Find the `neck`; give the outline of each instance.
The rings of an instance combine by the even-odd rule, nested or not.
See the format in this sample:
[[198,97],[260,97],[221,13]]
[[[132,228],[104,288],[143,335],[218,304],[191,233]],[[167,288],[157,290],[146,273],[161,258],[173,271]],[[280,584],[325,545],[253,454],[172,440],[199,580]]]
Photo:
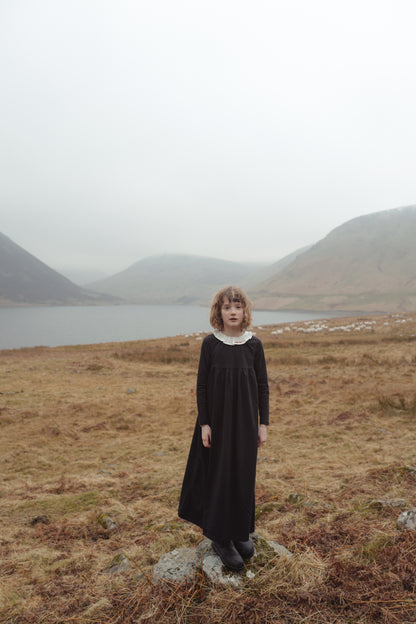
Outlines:
[[234,329],[227,330],[223,329],[222,332],[222,333],[230,337],[238,337],[242,335],[244,333],[242,329],[240,328],[236,328]]

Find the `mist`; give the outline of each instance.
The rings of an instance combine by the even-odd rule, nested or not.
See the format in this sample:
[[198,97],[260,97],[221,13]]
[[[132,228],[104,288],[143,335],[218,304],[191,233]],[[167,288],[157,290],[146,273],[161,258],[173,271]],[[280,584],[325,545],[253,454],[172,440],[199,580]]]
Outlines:
[[163,253],[185,253],[242,261],[272,262],[327,235],[333,228],[356,216],[415,203],[416,127],[414,117],[416,89],[413,77],[415,5],[409,1],[351,1],[347,3],[308,0],[243,2],[228,0],[209,2],[155,0],[151,3],[122,0],[47,1],[4,1],[0,9],[0,74],[3,90],[0,106],[1,231],[53,268],[116,273],[145,256]]

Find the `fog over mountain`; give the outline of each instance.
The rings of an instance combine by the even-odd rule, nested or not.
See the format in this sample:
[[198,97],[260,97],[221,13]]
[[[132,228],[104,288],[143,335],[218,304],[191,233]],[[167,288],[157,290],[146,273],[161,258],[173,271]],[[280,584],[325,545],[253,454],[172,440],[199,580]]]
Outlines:
[[412,206],[374,213],[353,219],[334,229],[323,239],[299,256],[290,264],[255,288],[253,294],[258,306],[273,309],[337,310],[354,311],[397,311],[414,310],[416,306],[416,206]]
[[108,278],[93,283],[88,286],[99,292],[121,297],[131,303],[150,304],[197,304],[208,305],[216,291],[222,286],[237,283],[244,287],[257,283],[265,277],[264,270],[267,265],[251,263],[240,263],[214,258],[176,254],[164,254],[143,259],[117,274]]
[[101,295],[81,288],[45,264],[0,232],[0,305],[85,305],[100,304],[116,302],[117,298]]
[[351,218],[415,202],[416,122],[415,38],[416,4],[413,0],[302,0],[212,1],[173,0],[70,0],[4,0],[0,5],[0,127],[1,215],[0,230],[56,270],[86,270],[103,270],[108,276],[124,270],[140,259],[164,253],[220,258],[236,262],[272,262],[320,238]]
[[238,284],[247,290],[258,309],[372,312],[405,311],[416,309],[416,206],[411,206],[369,214],[351,220],[334,229],[324,238],[312,246],[298,250],[271,265],[236,262],[215,258],[178,254],[166,254],[142,259],[117,274],[90,284],[88,290],[77,286],[10,240],[7,236],[0,234],[0,305],[54,305],[120,303],[151,304],[188,304],[209,305],[213,295],[220,287],[230,284]]

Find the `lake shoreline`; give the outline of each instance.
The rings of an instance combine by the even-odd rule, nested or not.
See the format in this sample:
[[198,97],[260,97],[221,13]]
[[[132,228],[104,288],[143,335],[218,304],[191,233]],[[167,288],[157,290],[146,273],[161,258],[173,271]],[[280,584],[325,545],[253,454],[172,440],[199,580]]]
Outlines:
[[[55,306],[50,307],[36,306],[11,308],[0,308],[0,350],[42,346],[52,347],[70,345],[133,341],[145,339],[152,339],[210,331],[209,318],[209,308],[202,306],[126,305],[112,306]],[[270,325],[328,318],[336,318],[345,316],[338,312],[325,314],[316,312],[253,310],[254,326]]]

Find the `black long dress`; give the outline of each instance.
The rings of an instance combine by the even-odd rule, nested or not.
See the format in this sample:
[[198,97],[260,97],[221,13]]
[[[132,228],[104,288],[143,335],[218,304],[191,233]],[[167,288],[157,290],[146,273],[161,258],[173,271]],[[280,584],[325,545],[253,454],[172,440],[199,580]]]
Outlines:
[[[198,415],[185,472],[179,504],[179,516],[201,527],[205,536],[216,542],[224,543],[230,540],[247,540],[254,527],[255,502],[254,498],[259,418],[261,424],[268,424],[269,408],[269,393],[266,366],[262,342],[247,331],[243,336],[244,343],[236,344],[227,344],[222,341],[227,338],[219,331],[204,338],[201,349],[197,382],[197,395]],[[202,443],[200,427],[209,423],[212,433],[211,448],[205,448]]]

